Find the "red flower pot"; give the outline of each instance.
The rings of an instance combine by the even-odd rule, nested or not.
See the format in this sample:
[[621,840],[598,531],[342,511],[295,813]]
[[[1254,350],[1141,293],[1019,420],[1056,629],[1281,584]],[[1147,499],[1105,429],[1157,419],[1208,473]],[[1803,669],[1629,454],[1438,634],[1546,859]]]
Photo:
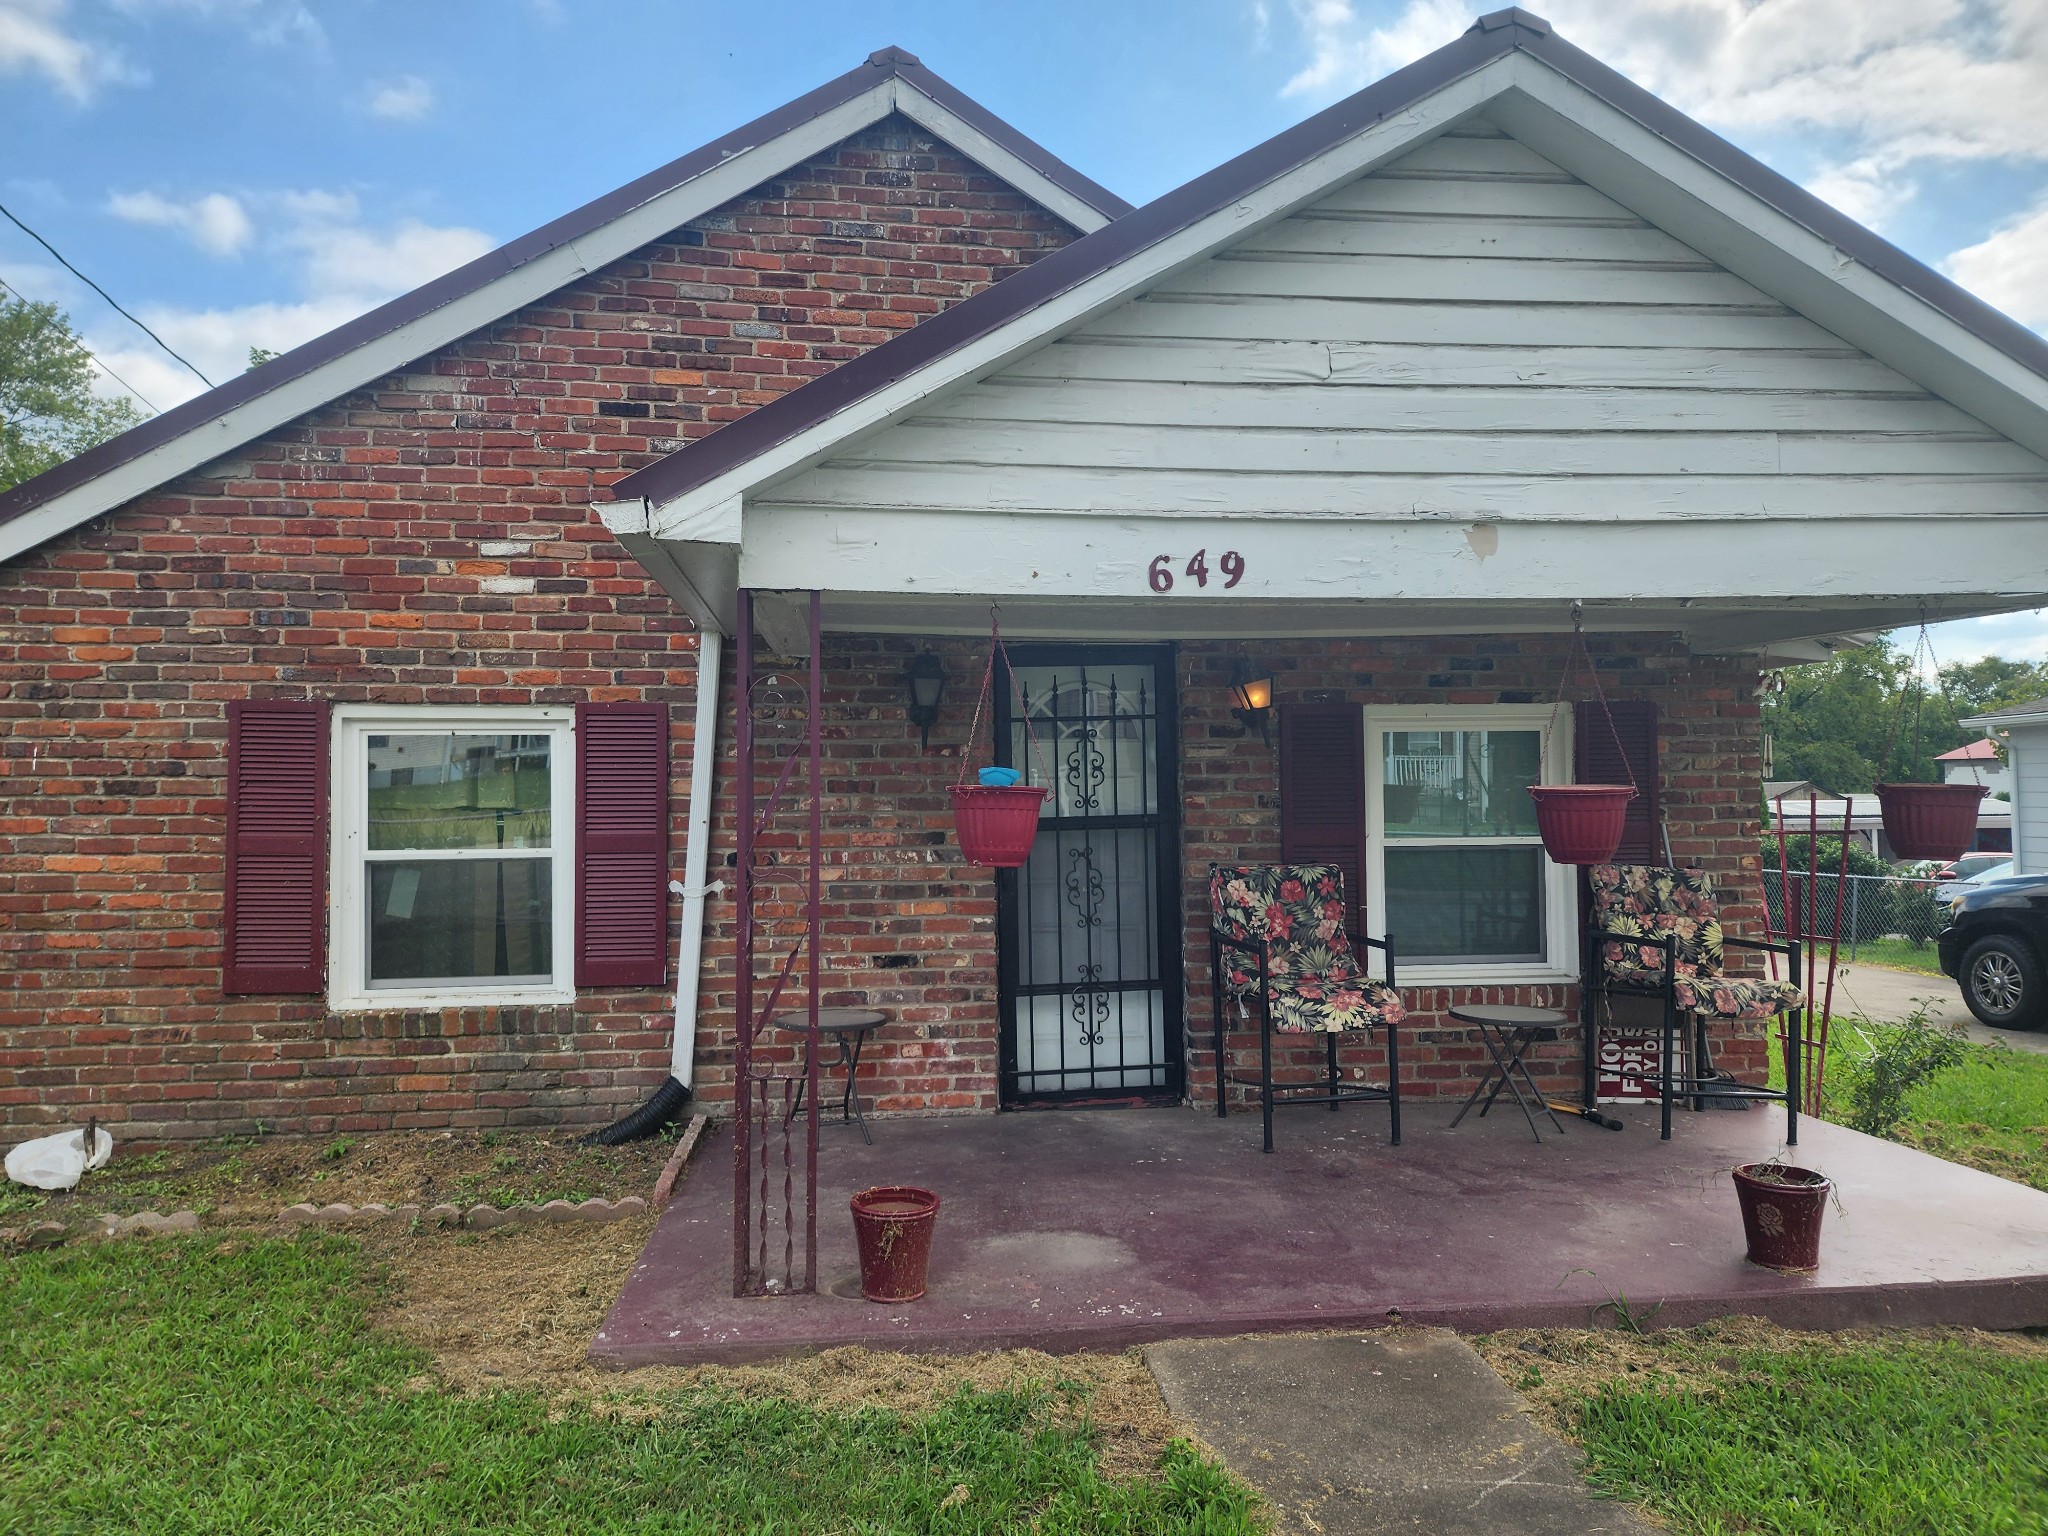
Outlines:
[[1803,1168],[1777,1164],[1747,1164],[1732,1169],[1745,1230],[1748,1260],[1764,1268],[1807,1273],[1818,1267],[1822,1221],[1833,1184],[1825,1175]]
[[1027,862],[1035,839],[1040,810],[1050,791],[1046,788],[1022,785],[1004,787],[960,784],[950,788],[956,824],[956,832],[963,854],[969,863],[988,868],[1016,868]]
[[1976,784],[1876,784],[1885,834],[1897,858],[1952,860],[1967,850],[1976,833],[1979,804],[1988,791],[1987,786]]
[[850,1199],[860,1263],[862,1296],[871,1301],[887,1303],[911,1302],[925,1295],[930,1246],[940,1199],[935,1193],[914,1187],[888,1186],[864,1190]]
[[1538,828],[1546,851],[1557,864],[1592,865],[1610,862],[1622,836],[1628,803],[1635,798],[1636,790],[1628,785],[1562,785],[1558,786],[1531,786],[1527,791],[1536,805]]

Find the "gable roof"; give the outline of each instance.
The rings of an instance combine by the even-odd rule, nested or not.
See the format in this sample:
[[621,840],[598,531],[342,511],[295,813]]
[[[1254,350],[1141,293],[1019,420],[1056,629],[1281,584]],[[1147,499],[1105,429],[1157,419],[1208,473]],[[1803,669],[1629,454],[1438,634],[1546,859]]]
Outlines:
[[2048,452],[2048,343],[1553,33],[1546,21],[1518,8],[1486,14],[1459,39],[883,345],[615,483],[602,514],[616,533],[638,535],[698,521],[736,496],[816,461],[855,435],[901,417],[937,391],[1015,357],[1302,202],[1330,183],[1305,174],[1357,139],[1384,138],[1377,164],[1480,109],[1621,202],[1615,183],[1630,182],[1641,215],[2036,452]]
[[2017,724],[2029,724],[2048,720],[2048,697],[2014,704],[1963,719],[1957,723],[1967,727],[1983,729],[2002,728]]
[[1961,762],[1993,760],[1999,756],[1999,746],[1995,739],[1987,737],[1938,755],[1935,760],[1939,762]]
[[896,112],[905,116],[1085,233],[1129,211],[1131,206],[966,96],[902,49],[879,49],[857,68],[690,153],[0,495],[0,562],[149,491],[599,269]]

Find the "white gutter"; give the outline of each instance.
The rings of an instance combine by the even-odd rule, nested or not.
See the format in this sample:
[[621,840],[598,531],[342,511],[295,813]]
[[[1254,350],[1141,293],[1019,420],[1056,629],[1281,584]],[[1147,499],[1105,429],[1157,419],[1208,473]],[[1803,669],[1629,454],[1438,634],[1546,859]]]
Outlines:
[[[704,883],[708,860],[723,637],[714,628],[699,631],[696,711],[691,764],[684,878],[681,883],[671,882],[671,889],[683,895],[671,1076],[686,1089],[692,1087],[697,1010],[707,888]],[[710,890],[724,890],[722,880]]]

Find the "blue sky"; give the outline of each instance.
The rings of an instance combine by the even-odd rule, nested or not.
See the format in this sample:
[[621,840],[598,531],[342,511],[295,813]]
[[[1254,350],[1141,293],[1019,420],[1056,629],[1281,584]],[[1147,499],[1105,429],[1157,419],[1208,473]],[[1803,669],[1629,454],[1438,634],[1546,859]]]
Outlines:
[[[1142,203],[1459,33],[1482,6],[1433,0],[1045,0],[1026,5],[943,0],[791,0],[735,5],[676,0],[0,0],[0,199],[216,380],[239,369],[251,345],[285,349],[653,167],[897,44],[1096,179]],[[1554,0],[1535,6],[1568,37],[2029,324],[2048,326],[2048,0]],[[202,387],[10,227],[0,224],[0,283],[66,305],[100,357],[159,408]],[[2048,621],[2024,615],[1941,627],[1942,660],[1992,652],[2048,659]]]

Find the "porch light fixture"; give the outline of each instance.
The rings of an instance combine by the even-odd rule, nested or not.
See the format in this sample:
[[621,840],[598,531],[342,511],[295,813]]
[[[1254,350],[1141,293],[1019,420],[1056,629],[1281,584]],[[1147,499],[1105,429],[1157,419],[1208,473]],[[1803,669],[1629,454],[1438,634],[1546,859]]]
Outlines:
[[1269,720],[1273,704],[1273,680],[1271,674],[1253,675],[1247,663],[1239,661],[1231,691],[1235,707],[1232,712],[1248,731],[1256,729],[1263,741],[1270,747]]
[[908,692],[907,714],[911,723],[919,727],[921,734],[921,749],[928,750],[930,729],[937,720],[946,677],[942,661],[928,649],[917,656],[902,676]]

